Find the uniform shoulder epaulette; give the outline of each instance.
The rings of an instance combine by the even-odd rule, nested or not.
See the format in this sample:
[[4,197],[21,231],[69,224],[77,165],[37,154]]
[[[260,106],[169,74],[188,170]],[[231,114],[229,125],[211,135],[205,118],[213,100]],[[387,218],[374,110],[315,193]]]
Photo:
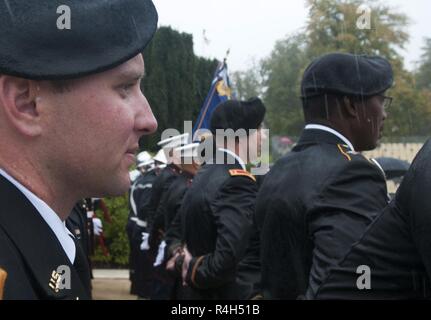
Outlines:
[[341,144],[337,144],[337,147],[341,154],[349,161],[353,160],[352,159],[351,154],[348,152],[350,151],[348,147],[348,146]]
[[364,156],[360,153],[352,150],[350,150],[349,146],[342,144],[337,144],[337,147],[340,152],[348,161],[352,161],[352,156]]
[[337,144],[337,147],[341,155],[345,157],[348,161],[352,161],[352,159],[360,159],[372,162],[373,164],[373,161],[372,161],[363,155],[362,153],[351,150],[350,149],[347,145],[341,144]]
[[245,170],[237,169],[232,169],[228,171],[231,176],[244,176],[248,177],[254,181],[256,182],[256,178],[250,173]]

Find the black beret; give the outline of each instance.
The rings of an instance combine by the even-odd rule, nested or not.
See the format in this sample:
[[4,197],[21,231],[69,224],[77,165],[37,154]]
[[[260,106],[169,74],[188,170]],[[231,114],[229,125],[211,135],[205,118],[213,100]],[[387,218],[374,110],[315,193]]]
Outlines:
[[301,85],[301,93],[303,98],[316,96],[327,93],[363,96],[371,96],[383,92],[392,86],[393,82],[393,72],[390,63],[384,58],[377,56],[358,55],[342,53],[332,53],[321,56],[315,60],[305,69]]
[[[158,14],[151,0],[37,0],[15,1],[5,0],[0,2],[0,73],[31,79],[51,80],[75,78],[111,69],[130,59],[143,51],[157,29]],[[57,21],[62,19],[64,4],[70,8],[70,29],[62,29],[57,26]]]
[[243,129],[247,130],[254,129],[258,129],[263,122],[266,110],[265,106],[259,98],[253,98],[247,101],[228,100],[218,105],[212,114],[210,122],[210,129],[213,134],[215,134],[217,129],[232,129],[235,131],[239,129]]

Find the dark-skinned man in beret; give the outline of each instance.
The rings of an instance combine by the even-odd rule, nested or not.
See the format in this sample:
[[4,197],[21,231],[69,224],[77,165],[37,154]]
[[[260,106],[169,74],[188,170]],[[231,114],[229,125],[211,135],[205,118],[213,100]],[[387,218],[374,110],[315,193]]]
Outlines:
[[[184,299],[250,299],[252,294],[253,283],[244,283],[238,269],[240,263],[246,255],[253,230],[253,223],[257,186],[255,177],[246,170],[246,163],[256,160],[249,156],[255,154],[251,149],[255,148],[260,149],[260,144],[265,135],[261,127],[263,122],[266,109],[261,101],[257,98],[246,101],[227,101],[217,106],[211,117],[210,124],[213,137],[212,141],[214,149],[212,156],[205,154],[205,162],[194,178],[192,184],[185,195],[180,212],[182,219],[182,238],[184,242],[184,261],[182,265],[182,273],[183,283],[188,287],[188,295],[184,289]],[[236,137],[223,138],[224,131],[229,129],[235,132],[242,130],[243,134]],[[248,149],[239,147],[250,144]],[[253,141],[257,141],[254,146]]]
[[[134,163],[140,137],[155,131],[157,124],[146,98],[140,90],[140,83],[145,71],[144,61],[141,53],[151,39],[157,27],[157,12],[151,0],[71,1],[30,0],[25,2],[19,1],[5,1],[0,4],[0,174],[0,268],[6,275],[4,299],[89,299],[90,295],[82,279],[86,279],[85,258],[73,235],[67,230],[64,223],[76,202],[81,198],[123,195],[130,185],[128,168]],[[60,6],[70,10],[70,28],[62,28],[58,23]]]
[[317,58],[305,70],[301,84],[303,108],[306,125],[298,142],[291,152],[278,160],[267,175],[259,192],[256,205],[256,219],[261,232],[262,289],[265,299],[303,299],[307,291],[311,297],[327,275],[332,265],[337,264],[348,250],[382,209],[387,205],[388,199],[384,173],[377,165],[357,152],[374,149],[381,135],[386,114],[385,107],[391,99],[384,92],[392,86],[393,78],[391,66],[384,58],[338,53],[333,53]]

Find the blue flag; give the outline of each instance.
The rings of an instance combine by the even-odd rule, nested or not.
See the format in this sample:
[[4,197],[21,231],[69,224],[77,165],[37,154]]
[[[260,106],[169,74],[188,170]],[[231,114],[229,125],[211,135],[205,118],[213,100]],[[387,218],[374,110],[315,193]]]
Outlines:
[[209,129],[210,125],[210,121],[212,113],[216,107],[222,102],[231,99],[231,91],[230,84],[228,76],[227,68],[227,64],[223,62],[219,64],[219,65],[216,71],[209,91],[193,129],[193,136],[195,141],[195,133],[200,129]]

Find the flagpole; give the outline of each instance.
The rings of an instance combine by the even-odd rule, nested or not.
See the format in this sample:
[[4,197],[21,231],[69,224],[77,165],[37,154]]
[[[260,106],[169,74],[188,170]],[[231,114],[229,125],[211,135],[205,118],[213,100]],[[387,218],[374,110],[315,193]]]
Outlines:
[[224,57],[223,63],[226,64],[228,56],[229,56],[230,52],[230,47],[226,52],[225,59]]
[[230,53],[230,49],[228,49],[225,56],[223,60],[219,62],[214,74],[210,90],[204,102],[204,104],[199,115],[198,120],[196,124],[193,129],[193,140],[194,140],[196,132],[200,130],[203,127],[207,129],[208,125],[208,115],[210,115],[217,104],[229,98],[229,96],[224,97],[220,96],[217,90],[218,83],[222,80],[226,79],[226,86],[230,87],[229,80],[227,74],[227,59]]

